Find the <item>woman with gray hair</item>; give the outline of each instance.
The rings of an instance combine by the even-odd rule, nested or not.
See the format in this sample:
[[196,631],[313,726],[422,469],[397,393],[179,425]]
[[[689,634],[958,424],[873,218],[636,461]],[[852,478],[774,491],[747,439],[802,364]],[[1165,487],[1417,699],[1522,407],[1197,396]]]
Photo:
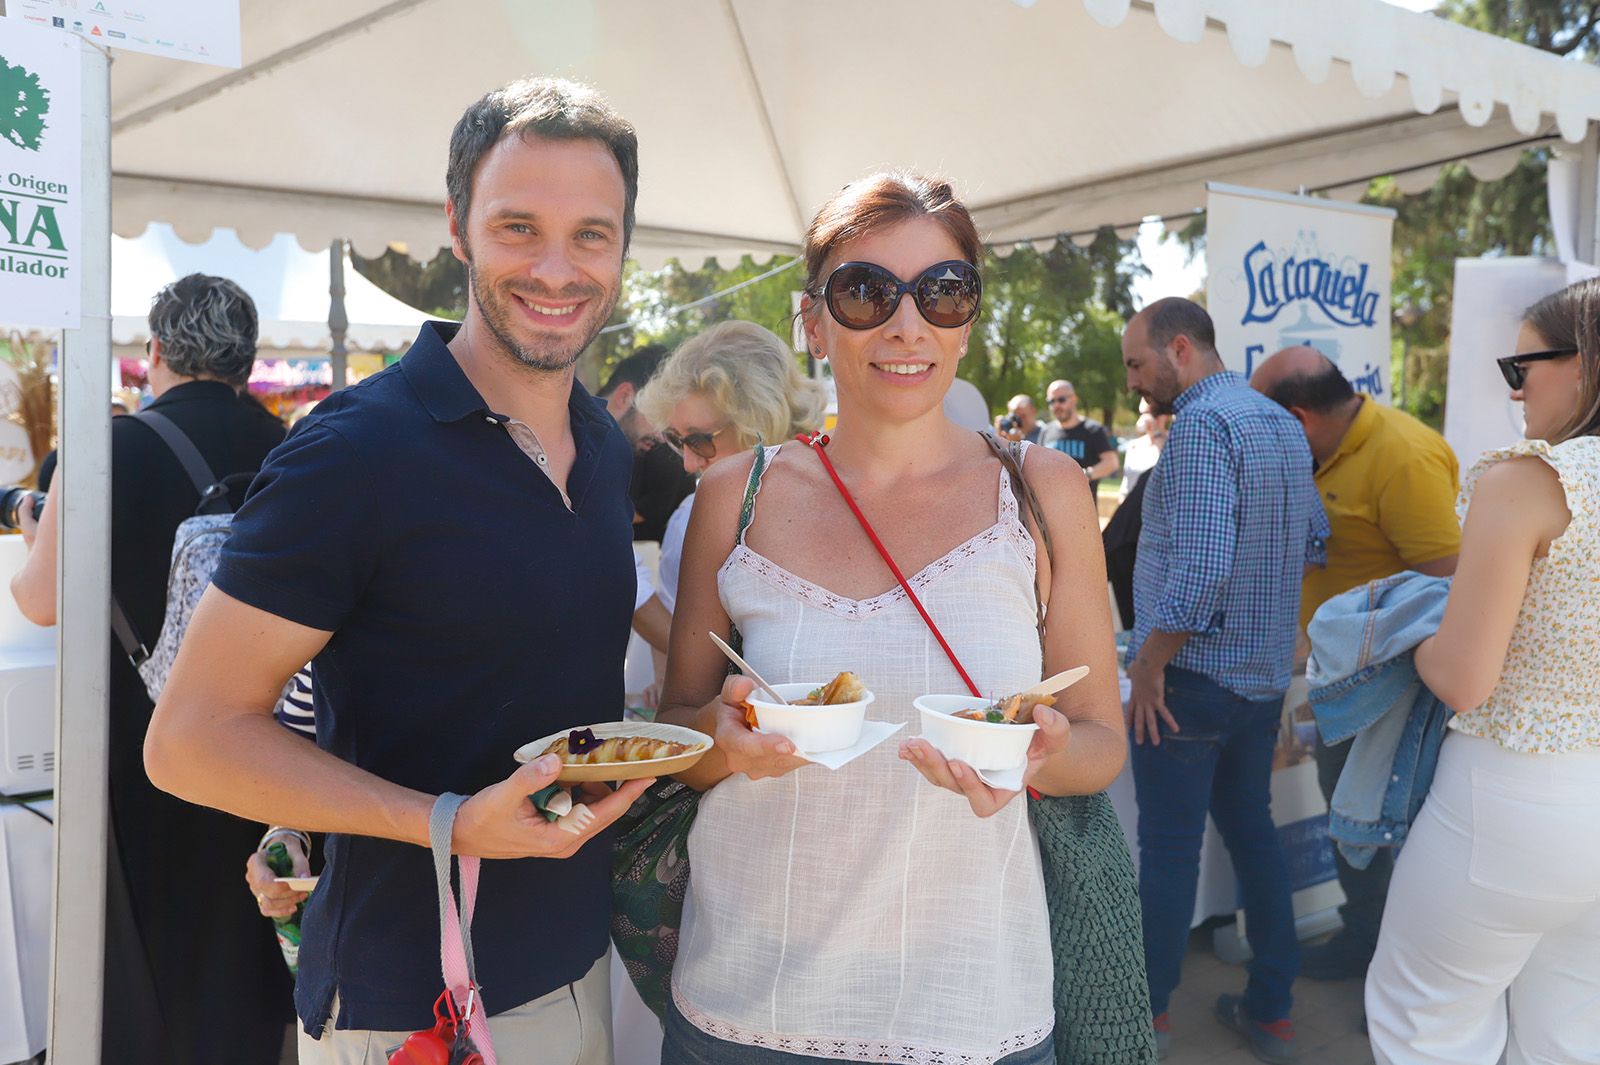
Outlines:
[[[735,320],[719,323],[683,343],[664,363],[640,395],[636,405],[647,420],[662,428],[662,436],[681,456],[687,473],[698,475],[728,456],[744,454],[757,444],[777,445],[802,432],[822,428],[827,396],[824,386],[803,376],[789,347],[769,330],[753,323]],[[668,522],[662,541],[656,596],[670,613],[675,607],[680,562],[695,495],[691,494],[681,503]]]
[[[239,856],[253,850],[260,827],[156,790],[145,774],[141,751],[153,707],[140,675],[113,637],[109,668],[109,814],[105,970],[109,992],[104,1001],[102,1060],[174,1065],[277,1065],[291,1008],[291,987],[272,929],[238,887]],[[111,435],[111,589],[143,644],[153,646],[163,625],[173,539],[179,523],[195,514],[200,497],[184,467],[148,421],[149,413],[164,417],[188,437],[217,478],[254,474],[284,435],[284,426],[243,392],[255,360],[258,322],[254,303],[236,283],[223,278],[193,273],[164,287],[151,302],[149,382],[155,397],[139,415],[113,417]],[[23,614],[41,626],[56,623],[57,493],[51,490],[37,525],[24,507],[21,527],[31,553],[10,588]],[[231,502],[241,503],[242,482]]]

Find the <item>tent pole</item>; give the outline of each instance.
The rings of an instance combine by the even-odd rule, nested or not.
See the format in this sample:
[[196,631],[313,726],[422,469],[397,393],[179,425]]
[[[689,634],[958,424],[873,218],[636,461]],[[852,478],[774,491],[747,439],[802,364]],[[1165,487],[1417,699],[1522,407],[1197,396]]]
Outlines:
[[50,991],[49,1052],[53,1065],[95,1065],[101,1049],[108,812],[109,628],[111,431],[107,390],[111,357],[110,316],[110,142],[109,55],[82,41],[82,182],[81,328],[65,332],[60,354],[61,406],[59,499],[61,536],[57,580],[57,751],[53,946]]
[[1590,122],[1587,135],[1581,145],[1578,200],[1579,213],[1575,254],[1579,262],[1596,265],[1600,241],[1600,124]]
[[345,302],[344,253],[345,241],[336,237],[330,244],[330,296],[329,327],[331,339],[330,360],[332,379],[332,389],[336,391],[346,386],[348,377],[346,337],[349,323]]

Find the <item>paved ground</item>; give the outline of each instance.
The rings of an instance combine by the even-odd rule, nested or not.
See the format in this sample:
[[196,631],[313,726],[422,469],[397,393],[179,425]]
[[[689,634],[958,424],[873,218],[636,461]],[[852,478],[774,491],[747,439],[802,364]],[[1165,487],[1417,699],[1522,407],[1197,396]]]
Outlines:
[[[1192,939],[1184,967],[1183,982],[1172,1001],[1173,1049],[1162,1065],[1245,1065],[1256,1060],[1244,1046],[1242,1038],[1213,1019],[1212,1008],[1219,994],[1241,992],[1244,981],[1243,968],[1220,961],[1211,949],[1209,933],[1197,932]],[[1293,1015],[1298,1039],[1300,1065],[1370,1065],[1373,1061],[1366,1037],[1361,1033],[1362,1007],[1362,983],[1356,980],[1331,983],[1303,980],[1296,983]]]

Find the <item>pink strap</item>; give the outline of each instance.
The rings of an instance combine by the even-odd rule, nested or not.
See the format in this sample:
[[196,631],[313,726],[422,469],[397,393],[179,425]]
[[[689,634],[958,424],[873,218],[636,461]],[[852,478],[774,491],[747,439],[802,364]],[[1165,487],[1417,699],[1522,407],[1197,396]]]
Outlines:
[[[470,1035],[487,1065],[498,1065],[481,999],[472,997],[472,984],[461,932],[463,921],[459,918],[454,891],[447,886],[445,903],[449,919],[443,922],[441,930],[441,966],[445,982],[463,1016],[467,1018]],[[462,906],[465,911],[465,925],[470,929],[475,907],[481,861],[478,857],[457,856],[460,873]],[[472,1012],[468,1016],[469,1000]]]

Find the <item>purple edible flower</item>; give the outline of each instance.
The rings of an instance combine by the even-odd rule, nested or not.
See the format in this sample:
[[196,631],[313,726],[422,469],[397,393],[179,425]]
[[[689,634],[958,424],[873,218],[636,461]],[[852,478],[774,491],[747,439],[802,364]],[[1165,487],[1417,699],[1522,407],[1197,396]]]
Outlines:
[[600,746],[601,742],[590,727],[572,731],[569,735],[569,749],[572,753],[581,755],[589,752]]

